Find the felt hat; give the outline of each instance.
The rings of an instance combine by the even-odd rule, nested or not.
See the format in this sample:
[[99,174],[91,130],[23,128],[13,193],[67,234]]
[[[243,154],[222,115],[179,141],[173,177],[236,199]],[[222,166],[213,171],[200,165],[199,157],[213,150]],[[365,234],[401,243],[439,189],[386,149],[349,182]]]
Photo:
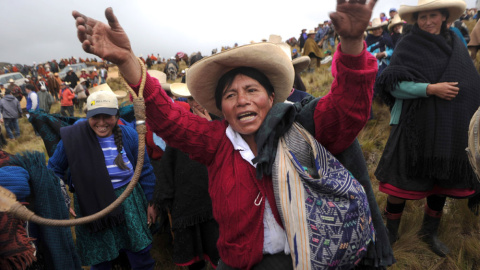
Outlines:
[[[310,61],[310,57],[306,56],[304,56],[298,57],[292,60],[291,51],[291,47],[289,44],[282,42],[278,43],[274,43],[281,48],[282,48],[283,52],[290,58],[295,71],[295,73],[299,73],[306,69],[309,65],[311,60]],[[281,37],[279,40],[281,41]]]
[[80,84],[84,82],[85,82],[87,81],[83,78],[80,78],[79,82]]
[[8,83],[9,82],[10,83],[14,83],[14,80],[13,79],[9,79]]
[[241,67],[249,67],[257,69],[261,72],[268,78],[274,89],[275,94],[274,99],[274,103],[284,102],[291,92],[294,80],[294,70],[290,59],[283,51],[280,47],[273,43],[265,42],[245,45],[206,57],[196,63],[189,68],[186,80],[187,86],[195,100],[209,112],[218,116],[223,116],[222,112],[216,107],[215,92],[219,79],[226,73],[233,69]]
[[89,118],[98,114],[117,115],[119,107],[118,106],[118,100],[116,95],[112,91],[104,90],[98,90],[88,96],[86,104],[87,113],[86,111],[86,117]]
[[416,21],[413,16],[413,14],[418,12],[425,11],[443,9],[447,9],[449,13],[449,17],[446,23],[453,22],[457,19],[464,13],[466,9],[466,5],[465,1],[461,0],[418,0],[418,5],[414,6],[401,5],[398,11],[401,18],[410,24],[414,24]]
[[388,26],[388,30],[391,31],[392,31],[392,30],[396,25],[403,24],[406,22],[402,20],[399,14],[396,14],[392,20],[390,22]]
[[170,85],[171,84],[167,83],[167,76],[164,72],[157,70],[148,70],[149,75],[157,79],[161,85],[161,87],[165,90],[170,91]]
[[388,24],[388,21],[383,22],[382,23],[380,18],[374,18],[371,23],[371,26],[369,26],[365,29],[368,31],[368,30],[372,30],[375,29],[380,28]]
[[100,91],[109,91],[115,94],[118,100],[119,99],[126,97],[128,94],[128,93],[129,92],[120,90],[114,91],[112,90],[107,83],[104,83],[91,88],[88,90],[90,94]]
[[309,30],[307,33],[307,37],[309,35],[313,35],[311,34],[315,35],[317,33],[313,30]]
[[171,84],[170,85],[170,89],[173,95],[174,95],[177,97],[181,97],[188,98],[192,96],[186,84],[184,83],[173,83]]
[[282,41],[282,39],[280,35],[271,34],[269,37],[269,38],[268,42],[277,43],[281,43]]

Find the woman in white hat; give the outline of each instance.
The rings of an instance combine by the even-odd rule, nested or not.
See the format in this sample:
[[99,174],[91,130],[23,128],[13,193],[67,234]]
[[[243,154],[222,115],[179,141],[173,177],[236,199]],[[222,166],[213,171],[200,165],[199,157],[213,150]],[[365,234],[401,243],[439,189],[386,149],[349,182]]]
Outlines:
[[[111,9],[106,9],[107,25],[74,11],[79,38],[85,51],[99,56],[118,65],[127,82],[137,91],[142,78],[146,79],[144,93],[148,125],[170,145],[188,153],[191,158],[207,166],[209,175],[209,192],[212,200],[213,214],[219,225],[219,238],[217,245],[221,259],[217,269],[289,269],[305,266],[318,269],[329,268],[334,264],[338,267],[353,267],[365,254],[368,243],[372,243],[369,210],[363,190],[353,180],[351,187],[358,187],[356,195],[348,198],[356,202],[355,216],[365,218],[355,232],[346,227],[340,229],[340,233],[347,231],[358,237],[355,241],[348,236],[345,240],[348,251],[332,244],[337,241],[322,241],[329,233],[319,233],[319,226],[307,227],[316,232],[310,243],[307,234],[299,235],[288,226],[296,220],[283,220],[274,191],[274,179],[281,179],[286,184],[286,174],[278,175],[278,169],[284,169],[275,158],[276,148],[284,153],[285,147],[276,143],[286,139],[284,134],[292,132],[302,146],[311,135],[334,154],[339,154],[350,146],[368,119],[373,92],[372,88],[377,69],[376,61],[365,49],[363,34],[376,1],[338,1],[336,12],[330,15],[336,30],[342,38],[332,70],[335,76],[330,94],[307,104],[297,112],[291,104],[283,103],[291,91],[293,85],[294,69],[290,58],[275,44],[266,42],[242,46],[203,59],[190,67],[187,78],[187,85],[195,100],[211,113],[223,117],[224,121],[207,121],[182,110],[162,90],[157,80],[150,77],[133,53],[127,37]],[[377,249],[371,263],[376,266],[394,263],[393,258]],[[294,147],[296,154],[308,156],[306,160],[313,161],[309,151],[298,152],[298,148]],[[326,247],[335,256],[320,255]],[[309,170],[315,163],[305,165],[309,173],[316,174],[315,169]],[[310,132],[303,133],[306,137],[298,136],[297,131],[306,130]],[[318,146],[316,141],[308,139],[313,145]],[[302,123],[305,129],[292,122]],[[324,207],[335,207],[331,202]],[[350,177],[343,174],[342,181]],[[285,202],[288,196],[278,200]],[[306,206],[300,200],[299,207]],[[303,215],[303,209],[296,212]],[[299,175],[297,170],[291,175]],[[356,200],[364,197],[364,202]]]
[[[77,121],[74,125],[64,127],[60,129],[61,140],[56,147],[53,155],[48,162],[48,168],[52,169],[59,178],[66,179],[69,187],[73,188],[75,197],[75,212],[77,216],[86,216],[96,213],[111,204],[126,188],[134,174],[138,153],[138,135],[135,130],[119,121],[119,112],[117,96],[111,91],[98,91],[88,96],[86,110],[86,119]],[[106,216],[93,222],[75,227],[76,237],[76,247],[83,265],[90,265],[92,270],[101,269],[111,269],[111,261],[118,257],[121,250],[126,252],[132,269],[153,269],[154,261],[150,254],[152,238],[147,220],[147,213],[148,201],[151,200],[155,181],[155,177],[147,153],[139,180],[140,185],[136,186],[132,193],[121,205]]]
[[464,45],[454,33],[447,28],[447,23],[455,21],[465,10],[466,3],[461,0],[419,0],[416,6],[401,6],[399,10],[400,17],[413,26],[410,34],[404,36],[396,48],[390,64],[377,80],[375,88],[380,91],[386,103],[391,106],[391,132],[375,174],[380,183],[380,191],[388,194],[386,210],[387,224],[392,244],[398,239],[398,229],[406,200],[417,200],[426,198],[424,219],[419,235],[438,256],[445,256],[450,251],[437,237],[438,230],[446,197],[461,198],[470,198],[480,191],[480,186],[469,163],[465,150],[467,146],[467,132],[470,120],[480,104],[480,93],[478,89],[480,77],[473,64]]
[[394,47],[393,42],[391,38],[388,33],[384,32],[384,28],[388,22],[386,21],[382,22],[380,18],[376,18],[372,20],[371,26],[367,27],[366,29],[368,33],[366,39],[367,49],[371,54],[377,58],[377,61],[379,70],[376,76],[379,76],[382,72],[388,65],[390,63],[390,59],[393,53]]
[[403,25],[406,23],[399,17],[401,16],[397,13],[393,18],[390,22],[389,20],[388,28],[393,44],[394,48],[400,39],[402,35]]

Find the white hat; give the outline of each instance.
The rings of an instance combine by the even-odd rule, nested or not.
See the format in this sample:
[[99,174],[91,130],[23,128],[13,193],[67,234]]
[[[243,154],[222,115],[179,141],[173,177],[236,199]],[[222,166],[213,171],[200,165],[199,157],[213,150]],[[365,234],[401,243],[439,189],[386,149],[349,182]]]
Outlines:
[[394,17],[389,23],[388,27],[389,31],[392,31],[392,28],[397,25],[402,24],[406,23],[404,22],[406,21],[403,21],[398,13],[394,16]]
[[274,103],[284,102],[289,95],[293,86],[294,80],[294,69],[291,60],[291,54],[289,58],[280,47],[273,43],[266,42],[241,46],[204,58],[192,65],[188,71],[186,80],[188,88],[195,100],[209,112],[219,116],[223,115],[221,111],[216,107],[215,92],[219,79],[225,74],[231,70],[241,67],[249,67],[254,68],[262,73],[268,78],[274,89]]
[[466,9],[466,5],[465,1],[461,0],[418,0],[418,5],[414,6],[401,5],[398,11],[400,17],[408,23],[412,24],[417,23],[413,16],[413,14],[418,12],[425,11],[443,9],[447,9],[449,13],[449,17],[446,22],[448,23],[453,22],[457,19],[464,13]]
[[117,96],[111,91],[98,91],[90,95],[87,99],[87,110],[86,117],[89,118],[96,115],[101,114],[113,115],[117,115],[118,111],[118,103]]
[[173,95],[174,95],[177,97],[182,97],[187,98],[191,97],[191,94],[187,87],[188,86],[184,83],[173,83],[171,84],[170,85],[170,89]]
[[148,70],[149,75],[157,79],[161,85],[161,87],[165,90],[169,91],[170,89],[170,85],[171,84],[167,83],[167,76],[164,72],[157,70]]
[[381,22],[381,19],[379,18],[374,18],[371,23],[371,26],[369,26],[365,29],[368,31],[368,30],[372,30],[375,29],[380,28],[388,24],[388,21]]
[[108,91],[114,93],[117,98],[120,99],[125,97],[129,94],[127,93],[129,92],[120,90],[114,91],[112,90],[107,83],[106,83],[95,86],[89,89],[89,93],[91,94],[100,91]]

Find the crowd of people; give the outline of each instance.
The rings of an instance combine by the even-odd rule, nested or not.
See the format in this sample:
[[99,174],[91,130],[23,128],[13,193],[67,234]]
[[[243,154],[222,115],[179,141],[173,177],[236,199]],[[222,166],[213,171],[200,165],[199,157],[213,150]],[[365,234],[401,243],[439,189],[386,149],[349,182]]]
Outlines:
[[[22,114],[19,102],[26,94],[27,110],[42,120],[31,122],[37,132],[47,123],[58,125],[57,139],[43,138],[50,156],[43,177],[51,179],[60,195],[65,185],[74,193],[74,206],[67,195],[60,201],[61,213],[78,217],[91,215],[108,206],[123,192],[135,176],[140,182],[121,206],[99,220],[75,227],[76,249],[57,249],[42,253],[42,240],[26,237],[24,225],[12,229],[22,232],[25,247],[34,241],[45,263],[55,269],[78,269],[82,264],[97,269],[112,269],[126,263],[133,269],[154,269],[155,261],[151,254],[154,233],[166,226],[172,234],[174,264],[192,269],[204,269],[208,263],[217,269],[385,269],[397,262],[392,248],[401,237],[399,229],[406,201],[425,199],[424,217],[418,236],[437,256],[448,257],[449,247],[437,238],[446,198],[467,199],[473,212],[480,206],[480,184],[465,152],[470,119],[480,106],[480,76],[466,47],[473,46],[454,22],[470,12],[462,0],[419,0],[415,6],[403,5],[369,21],[376,1],[338,1],[337,10],[314,30],[302,29],[298,48],[293,48],[274,35],[267,41],[232,48],[206,58],[177,54],[177,61],[185,61],[189,67],[182,77],[182,83],[167,83],[167,73],[149,69],[160,57],[135,57],[125,32],[110,7],[105,13],[109,25],[74,11],[78,37],[84,51],[118,66],[121,77],[132,91],[143,94],[146,110],[146,147],[137,149],[139,138],[134,128],[142,122],[122,113],[118,95],[110,90],[98,90],[89,94],[89,88],[106,83],[102,70],[93,77],[84,71],[78,76],[72,71],[62,80],[56,79],[55,72],[29,77],[24,91],[13,84],[6,89],[0,108],[9,139],[18,136],[18,125],[9,120]],[[388,195],[385,209],[379,209],[357,135],[371,118],[374,99],[389,105],[391,131],[375,173],[380,191]],[[334,81],[329,93],[321,98],[309,95],[300,75],[304,71],[314,73],[318,65],[330,63]],[[49,114],[49,106],[60,98],[62,115],[74,117],[73,99],[79,99],[79,108],[85,107],[86,117],[62,125]],[[30,168],[14,172],[22,181],[6,183],[26,201],[25,181],[37,181]],[[12,248],[19,256],[5,259],[0,246],[0,260],[13,269],[20,264],[15,258],[31,258],[32,248]],[[2,160],[23,158],[1,151],[0,156],[0,175],[16,167]],[[140,175],[134,176],[139,151],[146,152]],[[0,214],[3,223],[16,218]],[[4,249],[18,245],[8,242]],[[40,228],[32,237],[42,235]],[[69,261],[49,255],[54,253]],[[117,261],[124,255],[127,262]],[[63,237],[72,237],[67,230]]]

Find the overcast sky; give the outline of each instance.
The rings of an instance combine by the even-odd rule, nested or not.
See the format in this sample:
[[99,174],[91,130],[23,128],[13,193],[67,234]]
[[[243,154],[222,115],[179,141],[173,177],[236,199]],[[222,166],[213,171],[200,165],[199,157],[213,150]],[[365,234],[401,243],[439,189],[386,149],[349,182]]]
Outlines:
[[[299,1],[247,0],[237,1],[203,0],[173,1],[157,0],[117,0],[113,1],[99,0],[36,0],[0,0],[1,20],[0,43],[1,41],[0,62],[18,63],[31,65],[34,61],[38,63],[68,57],[92,57],[82,50],[76,35],[75,23],[71,14],[73,10],[77,10],[88,16],[105,21],[104,9],[111,6],[130,39],[135,54],[145,56],[152,53],[167,58],[180,51],[190,54],[199,50],[205,56],[210,55],[213,48],[220,50],[221,46],[231,46],[235,43],[242,45],[254,41],[258,42],[272,34],[281,35],[283,40],[293,37],[299,38],[301,28],[312,29],[320,22],[329,19],[328,14],[335,10],[336,0],[303,0]],[[402,5],[416,5],[419,0],[379,0],[371,16],[378,17],[381,11],[387,14],[391,7],[398,8]],[[474,8],[476,0],[466,0],[467,8]]]

